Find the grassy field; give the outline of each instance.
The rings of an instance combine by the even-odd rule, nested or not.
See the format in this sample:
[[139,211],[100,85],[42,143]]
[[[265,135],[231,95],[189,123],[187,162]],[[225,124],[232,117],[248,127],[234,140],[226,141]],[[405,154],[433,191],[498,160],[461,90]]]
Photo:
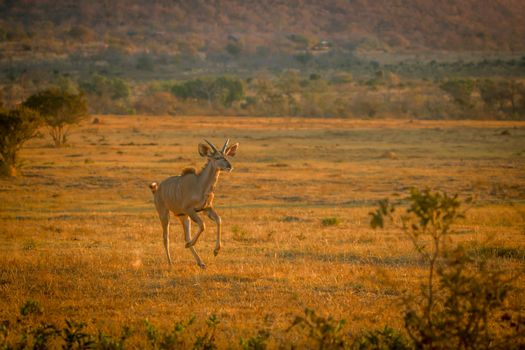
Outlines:
[[[90,329],[100,328],[116,334],[125,323],[141,329],[146,319],[161,328],[169,328],[176,322],[197,316],[195,331],[200,331],[211,314],[219,316],[217,344],[234,346],[260,329],[270,330],[272,346],[298,342],[299,333],[285,330],[307,306],[320,314],[346,319],[348,333],[390,325],[402,329],[400,296],[407,290],[417,289],[424,269],[408,238],[396,229],[373,231],[369,226],[368,212],[384,197],[402,198],[411,186],[433,188],[476,198],[476,204],[456,227],[453,239],[513,270],[523,269],[525,260],[525,122],[426,121],[390,120],[367,121],[330,119],[182,117],[101,117],[99,124],[85,123],[73,131],[68,148],[54,149],[48,136],[29,142],[22,151],[23,175],[15,179],[0,179],[0,319],[15,319],[24,301],[36,300],[45,310],[30,322],[62,322],[67,318],[87,322]],[[213,256],[215,230],[212,221],[196,246],[208,269],[200,270],[183,244],[183,232],[177,219],[172,220],[171,233],[173,267],[168,266],[162,244],[162,231],[147,184],[178,173],[187,166],[201,167],[205,161],[198,155],[197,144],[205,138],[220,145],[227,137],[241,144],[233,163],[235,170],[220,177],[214,203],[224,222],[223,247],[218,257]],[[525,300],[518,298],[525,285],[524,277],[517,280],[518,289],[508,301],[511,308],[525,310]],[[142,341],[137,335],[129,341],[138,345]]]

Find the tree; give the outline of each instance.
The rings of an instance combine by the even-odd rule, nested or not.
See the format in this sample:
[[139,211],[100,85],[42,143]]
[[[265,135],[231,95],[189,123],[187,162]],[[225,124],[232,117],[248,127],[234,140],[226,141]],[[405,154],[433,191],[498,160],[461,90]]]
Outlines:
[[240,56],[242,49],[242,47],[238,44],[232,43],[228,43],[225,48],[226,50],[232,57],[237,58]]
[[297,60],[301,65],[305,66],[309,64],[313,59],[314,57],[311,53],[307,52],[303,52],[305,53],[301,53],[294,56],[295,60]]
[[147,71],[153,71],[155,66],[155,63],[153,58],[150,54],[146,53],[143,53],[137,57],[137,59],[136,68],[140,70]]
[[226,107],[231,107],[234,101],[241,100],[244,94],[242,82],[238,79],[234,78],[220,77],[215,80],[214,84],[216,87],[215,100],[216,100]]
[[478,82],[480,95],[487,107],[498,110],[502,112],[506,112],[512,115],[516,115],[520,111],[519,104],[520,96],[523,100],[523,92],[525,88],[523,84],[514,80],[507,80],[495,81],[486,79]]
[[109,78],[105,76],[98,74],[93,74],[89,80],[81,83],[80,86],[87,94],[94,95],[99,97],[108,96],[113,100],[122,99],[128,98],[131,94],[131,90],[127,82],[119,78]]
[[51,136],[57,148],[63,145],[67,142],[67,137],[70,131],[71,126],[78,123],[88,115],[87,110],[87,103],[83,93],[75,94],[61,91],[57,89],[47,89],[31,96],[23,103],[24,106],[39,112],[47,125]]
[[445,82],[440,85],[440,88],[449,94],[453,98],[454,102],[464,109],[468,109],[472,108],[471,96],[475,86],[474,81],[466,79],[468,80],[450,80]]
[[16,176],[18,161],[18,153],[25,142],[37,135],[38,128],[42,122],[40,115],[36,111],[23,107],[15,109],[0,111],[0,174],[4,176]]
[[171,88],[171,92],[178,98],[185,100],[189,99],[204,100],[208,102],[210,108],[214,102],[226,107],[230,107],[235,101],[239,100],[243,97],[244,93],[242,82],[238,78],[220,77],[215,79],[197,79],[191,80],[175,85]]

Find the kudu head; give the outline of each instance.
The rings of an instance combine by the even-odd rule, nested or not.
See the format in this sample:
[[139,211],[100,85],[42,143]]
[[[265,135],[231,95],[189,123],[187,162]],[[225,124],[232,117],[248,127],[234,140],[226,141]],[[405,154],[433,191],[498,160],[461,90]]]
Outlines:
[[233,168],[228,158],[235,156],[239,143],[236,143],[228,147],[229,142],[229,138],[223,146],[221,150],[218,150],[217,147],[210,142],[206,140],[205,141],[207,144],[200,143],[198,148],[199,154],[203,157],[207,157],[212,166],[216,169],[230,172]]

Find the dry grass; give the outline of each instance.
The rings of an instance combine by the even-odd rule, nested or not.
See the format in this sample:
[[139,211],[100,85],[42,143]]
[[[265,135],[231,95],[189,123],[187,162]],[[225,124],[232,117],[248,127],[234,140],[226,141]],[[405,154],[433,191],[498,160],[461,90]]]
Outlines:
[[[379,198],[406,193],[409,186],[426,186],[466,196],[475,194],[478,204],[458,226],[453,239],[469,244],[476,252],[499,260],[500,266],[523,270],[525,258],[525,123],[513,122],[368,121],[270,118],[101,117],[101,124],[84,124],[73,134],[70,147],[53,149],[48,138],[32,141],[22,152],[24,176],[12,180],[0,179],[0,318],[15,318],[26,299],[37,300],[44,308],[42,319],[58,323],[68,318],[90,322],[90,326],[116,332],[124,323],[141,327],[144,319],[166,328],[195,314],[201,322],[214,312],[221,320],[218,344],[237,344],[240,336],[246,337],[263,328],[272,331],[272,344],[293,342],[297,334],[285,331],[292,319],[306,307],[347,320],[350,331],[389,325],[402,328],[398,298],[406,289],[416,289],[423,269],[408,240],[395,230],[374,231],[369,228],[367,214]],[[200,271],[183,244],[183,233],[177,221],[171,225],[173,268],[167,266],[161,239],[161,230],[147,183],[179,173],[185,166],[202,166],[196,145],[205,137],[220,144],[227,136],[241,145],[231,174],[222,175],[216,192],[215,203],[224,221],[223,249],[217,258],[212,257],[215,232],[211,223],[196,247],[209,268]],[[524,305],[517,295],[510,299],[512,307],[523,309]],[[517,281],[521,290],[525,285],[523,279]],[[396,157],[382,156],[391,151]]]

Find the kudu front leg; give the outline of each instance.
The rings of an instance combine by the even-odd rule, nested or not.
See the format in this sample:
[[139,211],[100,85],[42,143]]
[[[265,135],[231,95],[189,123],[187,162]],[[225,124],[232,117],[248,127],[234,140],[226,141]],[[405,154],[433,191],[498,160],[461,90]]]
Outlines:
[[[185,235],[185,241],[190,243],[191,239],[191,222],[189,217],[187,216],[183,216],[185,217],[180,217],[180,220],[183,226],[184,231]],[[194,247],[189,247],[189,248],[195,259],[198,266],[204,269],[206,266],[202,261],[200,257],[197,253]]]
[[203,221],[194,210],[192,210],[188,212],[189,217],[199,226],[199,230],[193,238],[193,239],[189,240],[189,242],[187,239],[185,247],[189,248],[195,245],[198,239],[201,234],[205,229],[205,225]]
[[221,219],[220,217],[213,208],[209,208],[208,210],[207,208],[207,213],[208,217],[214,221],[216,223],[217,227],[217,235],[216,242],[214,250],[214,255],[217,256],[221,248]]

